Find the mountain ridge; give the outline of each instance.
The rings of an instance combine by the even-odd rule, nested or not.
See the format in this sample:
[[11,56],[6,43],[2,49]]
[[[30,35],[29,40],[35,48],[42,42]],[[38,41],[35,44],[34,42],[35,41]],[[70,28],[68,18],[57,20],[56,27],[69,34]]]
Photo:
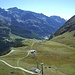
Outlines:
[[69,19],[63,26],[52,35],[51,35],[50,39],[53,41],[61,43],[69,46],[70,47],[75,48],[75,15]]
[[55,36],[62,34],[66,32],[70,32],[74,30],[75,30],[75,15],[71,17],[61,28],[56,31],[54,35],[57,35]]
[[[49,17],[41,13],[41,14],[30,11],[27,11],[16,8],[18,7],[14,7],[12,8],[6,9],[8,10],[2,9],[0,7],[0,20],[7,23],[8,25],[8,27],[11,31],[13,33],[19,36],[19,35],[26,38],[26,36],[27,38],[29,37],[30,38],[39,38],[37,37],[42,38],[51,34],[52,34],[66,22],[66,21],[64,18],[63,21],[61,17],[60,16],[58,21],[57,21],[52,17],[54,16]],[[29,32],[33,34],[30,34],[29,33],[28,37],[27,37],[27,35],[23,35],[26,34],[25,31],[27,32],[28,29],[28,32],[31,31]],[[16,29],[23,30],[20,32]],[[56,15],[55,17],[57,17]],[[32,35],[32,37],[30,36]],[[23,33],[24,31],[24,34]]]

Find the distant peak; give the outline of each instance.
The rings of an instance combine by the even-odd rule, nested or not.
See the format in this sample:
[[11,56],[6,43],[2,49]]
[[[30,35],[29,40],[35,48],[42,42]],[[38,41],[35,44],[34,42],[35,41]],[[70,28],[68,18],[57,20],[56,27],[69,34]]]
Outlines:
[[13,8],[9,8],[6,10],[17,10],[19,8],[15,7],[11,7]]
[[54,16],[49,16],[52,18],[62,18],[60,16],[52,15]]

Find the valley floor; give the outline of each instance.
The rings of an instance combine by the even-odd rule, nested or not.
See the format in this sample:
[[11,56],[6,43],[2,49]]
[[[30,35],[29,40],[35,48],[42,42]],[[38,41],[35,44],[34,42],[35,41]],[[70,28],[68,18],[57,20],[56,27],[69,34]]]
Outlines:
[[[35,73],[31,71],[33,68],[37,68],[37,67],[41,70],[42,68],[41,63],[44,63],[43,68],[44,75],[75,75],[75,48],[71,47],[70,46],[55,42],[51,41],[39,40],[35,40],[36,39],[32,40],[25,40],[21,41],[24,42],[22,43],[27,45],[25,46],[16,48],[12,48],[12,51],[6,55],[0,57],[0,75],[31,75],[33,74],[42,75],[41,71],[40,73]],[[33,52],[30,51],[32,50],[36,50],[36,52],[34,55]]]

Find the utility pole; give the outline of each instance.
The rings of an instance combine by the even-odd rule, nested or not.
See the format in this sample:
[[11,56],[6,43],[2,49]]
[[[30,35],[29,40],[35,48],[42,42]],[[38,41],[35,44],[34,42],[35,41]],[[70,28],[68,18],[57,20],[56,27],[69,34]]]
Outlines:
[[43,68],[44,63],[41,63],[41,67],[42,75],[44,75]]
[[39,68],[37,59],[34,53],[34,58],[36,62],[37,68]]

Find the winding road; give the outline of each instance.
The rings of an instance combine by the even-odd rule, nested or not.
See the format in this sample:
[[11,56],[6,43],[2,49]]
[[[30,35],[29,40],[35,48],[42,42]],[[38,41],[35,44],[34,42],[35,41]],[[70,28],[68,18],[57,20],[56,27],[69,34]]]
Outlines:
[[[0,60],[2,62],[8,66],[15,69],[19,69],[25,72],[27,72],[31,74],[37,74],[37,73],[27,70],[21,67],[19,67],[19,63],[21,59],[25,58],[26,59],[29,55],[31,52],[31,50],[29,50],[26,56],[19,59],[18,59],[17,63],[18,67],[10,65],[10,64],[3,60]],[[8,54],[1,56],[0,57],[4,57],[9,55],[16,50],[11,50]],[[31,49],[34,44],[33,42],[31,46]]]
[[18,59],[17,63],[18,67],[19,65],[20,60],[24,58],[25,60],[27,58],[30,53],[30,52],[29,50],[26,56],[19,59]]
[[16,50],[11,50],[8,54],[1,56],[0,57],[5,57],[9,55]]
[[37,74],[33,72],[25,69],[21,67],[16,67],[9,64],[3,60],[0,60],[0,61],[4,63],[8,66],[15,69],[19,69],[26,72],[33,74]]

